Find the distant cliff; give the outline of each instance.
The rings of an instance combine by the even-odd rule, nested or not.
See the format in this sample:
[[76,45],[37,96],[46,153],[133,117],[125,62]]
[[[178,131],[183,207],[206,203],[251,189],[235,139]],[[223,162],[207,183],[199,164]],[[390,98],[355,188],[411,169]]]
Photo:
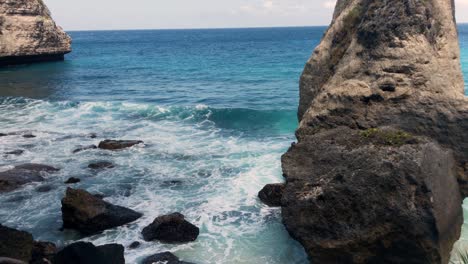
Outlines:
[[63,60],[65,54],[71,52],[71,38],[59,27],[55,23],[51,17],[50,12],[42,0],[0,0],[0,66],[25,63],[56,60]]
[[461,198],[468,196],[468,101],[464,94],[453,0],[407,0],[403,1],[359,0],[338,0],[332,23],[304,69],[300,84],[299,128],[296,133],[298,140],[281,159],[286,182],[281,202],[284,222],[291,235],[303,244],[313,263],[447,263],[454,242],[459,238],[462,221]]

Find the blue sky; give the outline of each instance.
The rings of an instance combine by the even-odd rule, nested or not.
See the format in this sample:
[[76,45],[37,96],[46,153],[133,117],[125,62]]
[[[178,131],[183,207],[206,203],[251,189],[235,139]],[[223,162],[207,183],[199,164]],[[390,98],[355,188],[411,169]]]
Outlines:
[[[331,19],[335,0],[196,0],[101,0],[81,0],[77,1],[61,0],[44,0],[49,7],[56,22],[66,30],[130,29],[204,28],[249,27],[296,26],[328,25]],[[468,22],[468,0],[455,0],[457,4],[457,18],[459,22]]]

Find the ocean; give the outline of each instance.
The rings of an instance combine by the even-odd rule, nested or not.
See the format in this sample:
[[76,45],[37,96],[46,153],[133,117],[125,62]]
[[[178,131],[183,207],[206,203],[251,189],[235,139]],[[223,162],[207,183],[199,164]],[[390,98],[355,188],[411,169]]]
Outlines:
[[[281,222],[281,209],[264,206],[257,198],[258,192],[266,183],[282,182],[280,157],[295,140],[294,131],[297,126],[298,82],[305,63],[325,31],[325,27],[288,28],[183,30],[102,31],[69,32],[73,39],[73,52],[66,56],[66,61],[13,67],[0,70],[0,132],[30,132],[38,137],[29,139],[18,136],[0,138],[0,153],[18,149],[25,150],[21,156],[0,156],[0,170],[7,170],[11,165],[30,162],[48,164],[62,169],[57,175],[51,176],[43,183],[31,184],[22,189],[0,196],[0,224],[31,232],[36,239],[54,242],[61,245],[80,239],[98,244],[120,243],[126,246],[135,241],[143,241],[139,231],[159,215],[175,212],[182,212],[189,221],[200,227],[201,233],[196,242],[182,245],[166,245],[155,242],[142,244],[139,249],[125,251],[127,263],[136,263],[146,256],[164,251],[171,251],[185,261],[200,263],[308,263],[305,253],[300,245],[289,237]],[[71,231],[61,231],[60,201],[67,187],[63,182],[70,177],[81,177],[81,182],[72,186],[104,195],[107,201],[142,212],[144,217],[129,225],[110,230],[95,236],[83,238]],[[145,146],[118,152],[92,150],[71,154],[77,146],[95,144],[106,138],[144,140]],[[464,74],[468,77],[468,25],[459,25]],[[116,164],[116,168],[97,173],[89,170],[86,165],[96,161],[110,161]],[[97,133],[96,139],[88,138],[89,133]]]

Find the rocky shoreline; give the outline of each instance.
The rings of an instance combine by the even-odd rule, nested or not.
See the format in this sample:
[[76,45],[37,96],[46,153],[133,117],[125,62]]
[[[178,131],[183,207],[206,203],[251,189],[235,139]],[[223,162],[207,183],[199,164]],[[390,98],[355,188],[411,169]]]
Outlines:
[[[0,225],[0,263],[11,264],[51,264],[89,263],[110,264],[125,264],[124,253],[126,249],[122,244],[109,244],[97,246],[87,242],[76,242],[60,248],[53,243],[40,241],[35,241],[30,233]],[[69,229],[75,230],[84,236],[89,236],[100,233],[108,229],[117,228],[135,221],[142,217],[142,214],[127,208],[106,202],[102,196],[93,194],[81,189],[67,188],[65,195],[61,202],[62,219],[63,225],[62,231]],[[199,228],[188,222],[182,214],[178,213],[159,216],[150,224],[141,231],[143,239],[149,243],[156,240],[160,243],[180,244],[194,242],[199,234]],[[60,172],[59,168],[41,164],[28,163],[15,165],[12,169],[0,173],[0,193],[5,193],[13,191],[35,182],[44,182],[55,173]],[[92,148],[84,147],[88,150],[101,150],[113,152],[137,146],[144,147],[144,142],[136,140],[104,140],[99,143],[98,147]],[[163,252],[150,255],[143,259],[141,263],[152,263],[160,261],[167,263],[179,264],[188,263],[180,260],[170,252]],[[91,163],[88,167],[93,170],[102,170],[114,168],[114,164],[105,162]],[[70,177],[63,185],[79,183],[80,179]],[[127,249],[131,250],[139,247],[141,243],[136,241],[129,244]],[[16,133],[0,134],[0,137],[17,136],[23,133]],[[34,135],[30,133],[24,133],[23,138],[35,139]]]
[[25,64],[38,62],[55,61],[64,60],[64,55],[71,52],[71,38],[59,27],[55,24],[47,7],[42,0],[6,0],[0,2],[0,67],[19,64]]

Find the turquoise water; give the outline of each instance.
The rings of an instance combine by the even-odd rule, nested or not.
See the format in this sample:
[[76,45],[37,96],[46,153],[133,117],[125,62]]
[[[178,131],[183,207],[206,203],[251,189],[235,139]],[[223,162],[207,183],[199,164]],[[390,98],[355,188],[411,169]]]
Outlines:
[[[80,177],[82,182],[74,186],[105,195],[106,200],[144,213],[144,217],[135,223],[83,239],[99,244],[118,242],[127,245],[141,238],[139,232],[158,215],[178,211],[186,215],[187,219],[201,228],[201,235],[195,243],[180,245],[165,245],[157,243],[144,243],[138,250],[126,250],[127,263],[137,263],[142,257],[168,249],[185,260],[200,263],[308,263],[303,249],[289,237],[281,223],[280,210],[266,207],[257,200],[257,193],[265,184],[282,181],[280,158],[294,139],[298,93],[298,80],[304,65],[323,34],[325,27],[292,28],[201,30],[121,31],[72,32],[74,52],[63,62],[14,67],[0,70],[0,133],[26,131],[38,136],[32,140],[16,136],[0,138],[0,153],[16,149],[26,150],[22,156],[1,156],[0,170],[6,170],[12,165],[27,162],[45,163],[63,168],[58,175],[50,176],[45,183],[29,185],[23,189],[0,196],[0,223],[32,232],[36,239],[52,241],[62,245],[80,238],[74,232],[60,232],[61,223],[60,202],[66,188],[63,183],[69,177]],[[145,146],[114,153],[96,150],[70,154],[76,146],[94,144],[105,138],[145,140]],[[113,161],[118,167],[101,173],[93,173],[86,168],[89,163],[101,160]],[[460,31],[463,53],[464,72],[468,74],[468,26],[461,26]],[[42,193],[36,190],[45,184],[53,188],[50,192]],[[87,138],[88,133],[97,133],[98,139]]]

